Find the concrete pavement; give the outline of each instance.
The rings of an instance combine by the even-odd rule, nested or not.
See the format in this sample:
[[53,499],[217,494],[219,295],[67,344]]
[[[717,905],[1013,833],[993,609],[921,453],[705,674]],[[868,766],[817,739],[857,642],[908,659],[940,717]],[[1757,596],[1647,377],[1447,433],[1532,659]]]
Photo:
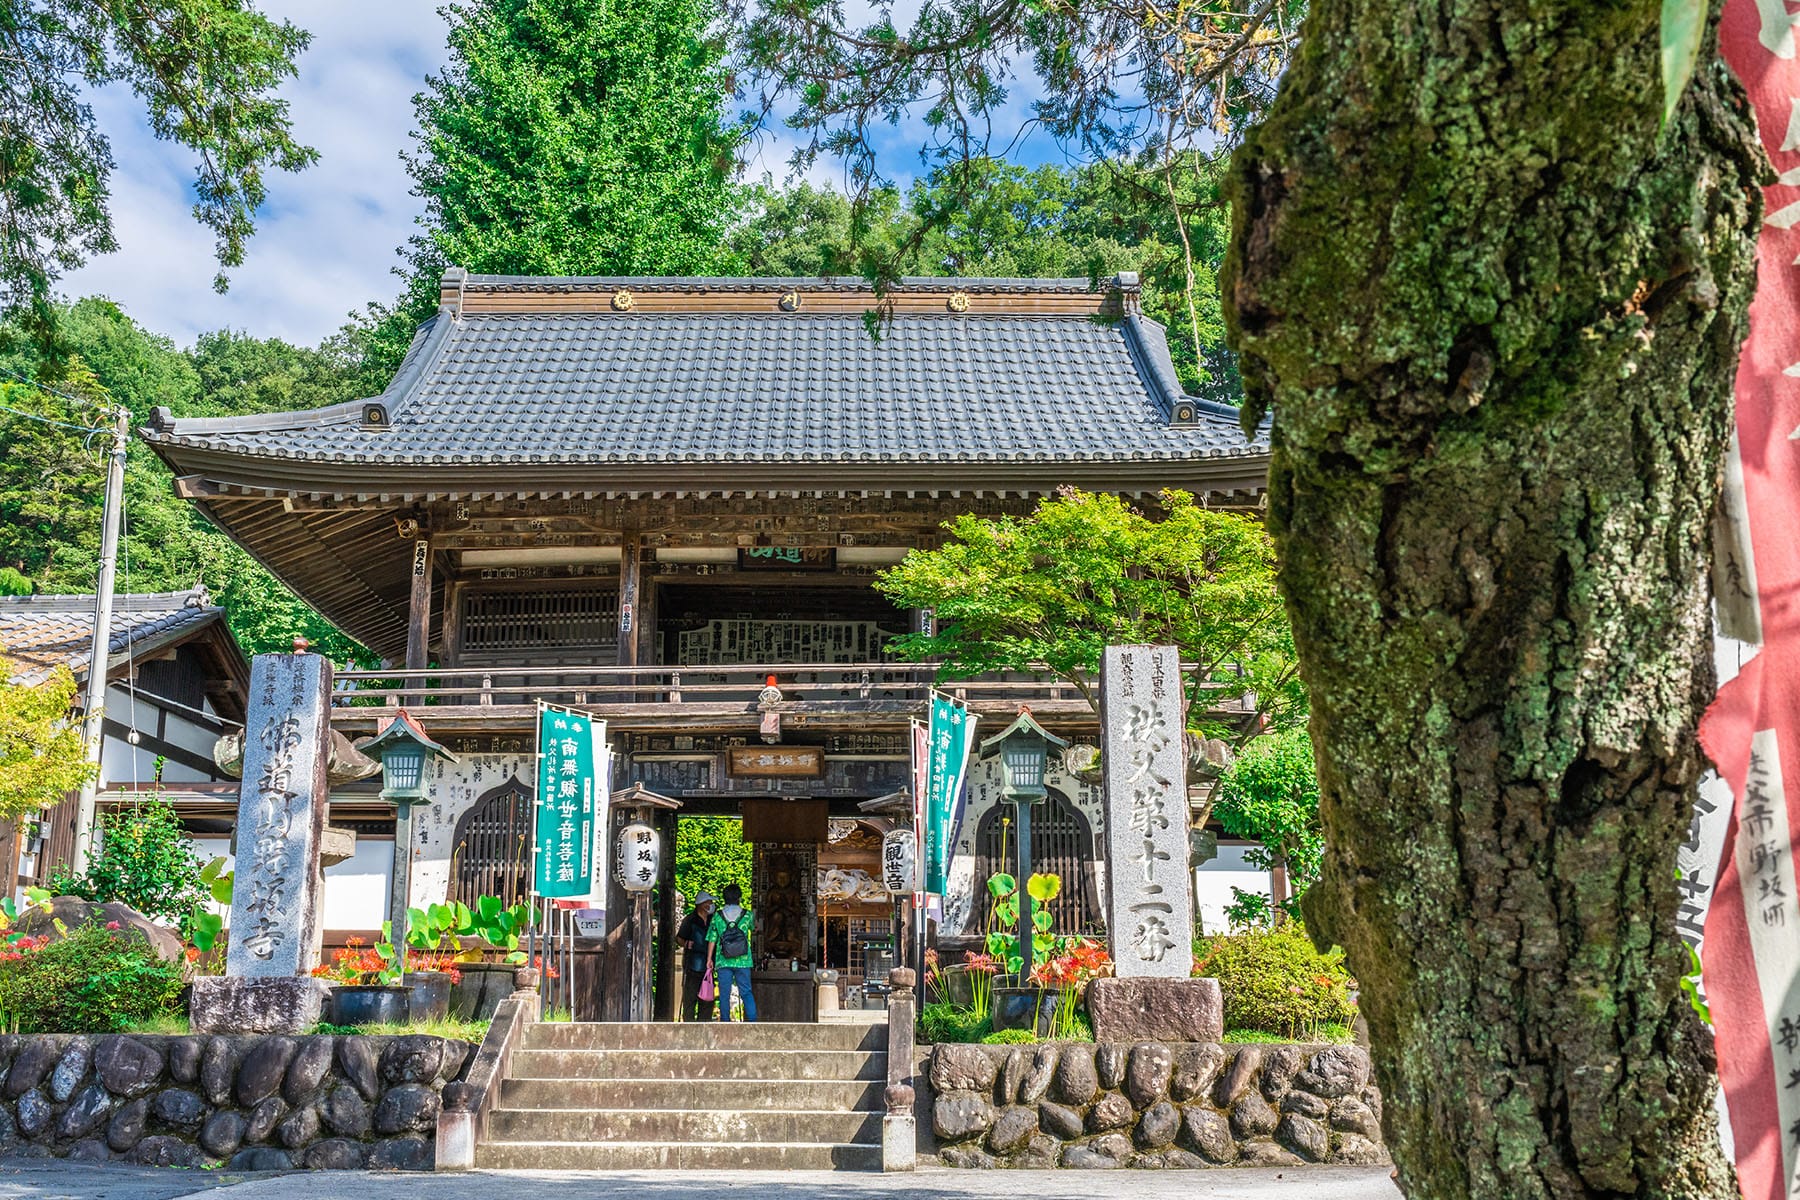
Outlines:
[[328,1171],[246,1175],[215,1171],[191,1171],[0,1160],[0,1200],[171,1200],[192,1196],[218,1200],[504,1200],[529,1194],[531,1200],[713,1200],[725,1189],[772,1200],[856,1200],[866,1196],[893,1200],[985,1200],[1016,1197],[1037,1200],[1397,1200],[1401,1195],[1384,1168],[1219,1169],[1208,1171],[991,1171],[922,1170],[910,1176],[821,1172],[620,1172],[616,1173],[486,1172],[435,1175]]

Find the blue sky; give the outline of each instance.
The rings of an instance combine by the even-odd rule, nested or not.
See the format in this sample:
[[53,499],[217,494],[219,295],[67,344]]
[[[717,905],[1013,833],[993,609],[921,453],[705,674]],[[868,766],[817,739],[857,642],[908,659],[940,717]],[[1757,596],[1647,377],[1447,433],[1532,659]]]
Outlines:
[[[59,287],[67,296],[106,294],[140,322],[186,346],[201,332],[226,327],[311,344],[338,329],[352,309],[397,294],[396,249],[411,235],[419,208],[398,155],[411,145],[412,97],[444,59],[445,27],[434,0],[263,0],[263,12],[293,21],[314,34],[296,77],[285,87],[298,137],[320,151],[320,162],[298,175],[275,175],[243,266],[231,272],[231,289],[221,296],[211,289],[216,268],[211,237],[190,218],[191,159],[185,152],[151,137],[129,92],[113,88],[90,98],[112,142],[117,166],[112,181],[112,208],[120,249],[64,277]],[[779,130],[758,140],[748,172],[784,178],[793,141]],[[918,172],[916,131],[904,127],[881,138],[891,174],[905,180]],[[1037,162],[1056,150],[1040,136],[1014,157]],[[820,163],[810,175],[821,182],[839,177],[835,165]],[[1023,112],[1022,95],[1009,107]]]

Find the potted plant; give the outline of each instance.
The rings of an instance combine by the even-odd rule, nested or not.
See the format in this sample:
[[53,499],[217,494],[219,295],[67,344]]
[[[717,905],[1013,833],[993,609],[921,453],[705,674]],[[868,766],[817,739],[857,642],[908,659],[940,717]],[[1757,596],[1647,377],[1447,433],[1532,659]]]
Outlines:
[[314,968],[313,975],[336,983],[331,995],[329,1022],[342,1026],[404,1023],[409,1019],[410,997],[413,989],[400,981],[400,971],[392,946],[384,942],[370,948],[361,938],[351,938],[345,947],[334,952],[333,963]]
[[515,988],[513,973],[527,958],[519,943],[531,922],[531,906],[521,902],[507,907],[498,896],[479,896],[472,908],[458,904],[452,905],[456,925],[448,933],[455,940],[460,980],[450,988],[449,1012],[460,1019],[490,1019],[501,1003]]
[[1033,874],[1026,882],[1031,928],[1030,946],[1021,949],[1018,935],[1004,931],[1017,925],[1021,900],[1014,877],[1001,873],[989,878],[989,890],[994,899],[990,920],[999,926],[987,935],[988,950],[996,961],[995,967],[1004,966],[1004,975],[992,981],[992,1023],[995,1031],[1016,1028],[1030,1029],[1046,1037],[1055,1026],[1057,995],[1031,983],[1038,961],[1055,949],[1057,939],[1050,931],[1054,921],[1046,905],[1060,894],[1061,877],[1050,873]]

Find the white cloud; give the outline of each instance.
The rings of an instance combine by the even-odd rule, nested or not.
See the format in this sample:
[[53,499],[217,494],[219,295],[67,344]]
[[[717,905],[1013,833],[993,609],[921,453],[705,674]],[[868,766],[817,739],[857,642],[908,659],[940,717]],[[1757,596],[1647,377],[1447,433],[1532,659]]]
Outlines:
[[432,0],[265,0],[264,11],[293,21],[313,33],[313,44],[299,62],[299,76],[285,88],[298,138],[320,150],[320,162],[298,175],[275,174],[244,264],[230,273],[231,289],[222,296],[211,290],[216,269],[211,235],[190,216],[191,161],[184,151],[152,139],[130,94],[114,88],[94,97],[95,110],[114,147],[113,212],[120,249],[63,278],[60,289],[69,295],[104,294],[119,302],[140,322],[185,344],[204,331],[227,326],[310,344],[335,331],[350,310],[397,294],[395,249],[412,233],[419,206],[398,155],[411,145],[412,96],[444,57],[444,27]]

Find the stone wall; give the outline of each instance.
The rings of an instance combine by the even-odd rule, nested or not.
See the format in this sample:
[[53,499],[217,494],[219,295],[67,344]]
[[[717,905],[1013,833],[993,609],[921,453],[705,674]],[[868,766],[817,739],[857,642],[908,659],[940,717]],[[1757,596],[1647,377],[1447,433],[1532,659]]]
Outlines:
[[238,1170],[377,1168],[427,1170],[433,1167],[435,1126],[445,1085],[461,1079],[477,1048],[470,1043],[420,1035],[266,1036],[37,1035],[0,1037],[0,1153],[189,1168],[221,1163]]
[[1372,1164],[1388,1162],[1380,1134],[1381,1097],[1371,1082],[1368,1052],[1357,1046],[1068,1043],[1012,1046],[938,1044],[928,1055],[930,1124],[945,1165],[967,1167],[1181,1168],[1223,1165]]

